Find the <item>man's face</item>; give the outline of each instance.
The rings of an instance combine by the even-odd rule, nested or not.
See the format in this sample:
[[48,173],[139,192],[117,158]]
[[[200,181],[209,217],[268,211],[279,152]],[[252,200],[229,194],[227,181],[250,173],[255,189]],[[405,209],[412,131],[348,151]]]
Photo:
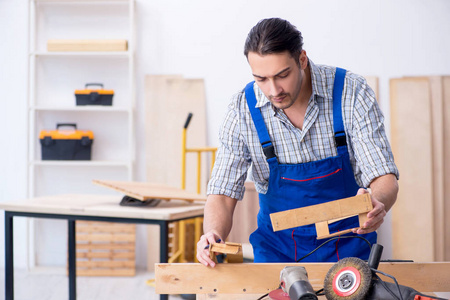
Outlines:
[[304,50],[300,56],[300,67],[288,51],[280,53],[263,55],[253,52],[249,52],[248,59],[253,75],[257,84],[265,95],[276,108],[282,109],[286,109],[292,106],[298,98],[300,93],[303,76],[301,70],[303,70],[302,65],[302,60],[307,61]]

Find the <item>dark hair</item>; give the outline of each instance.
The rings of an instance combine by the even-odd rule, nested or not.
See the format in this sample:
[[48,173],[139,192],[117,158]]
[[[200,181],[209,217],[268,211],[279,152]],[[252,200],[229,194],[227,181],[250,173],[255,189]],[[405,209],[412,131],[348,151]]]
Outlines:
[[303,39],[300,31],[294,26],[287,21],[279,18],[271,18],[269,19],[264,19],[258,22],[250,31],[245,42],[244,53],[248,59],[248,52],[255,52],[261,55],[263,55],[283,52],[288,50],[290,54],[299,64],[299,57],[302,50],[303,43]]

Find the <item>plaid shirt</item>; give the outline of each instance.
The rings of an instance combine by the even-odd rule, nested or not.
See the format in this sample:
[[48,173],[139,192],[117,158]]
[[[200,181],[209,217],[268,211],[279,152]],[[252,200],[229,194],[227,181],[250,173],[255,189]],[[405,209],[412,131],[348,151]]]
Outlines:
[[[255,83],[254,88],[257,101],[256,107],[260,109],[280,164],[297,164],[320,160],[337,155],[334,137],[332,96],[335,71],[334,67],[315,65],[309,60],[312,84],[312,94],[308,104],[302,130],[294,127],[282,110],[274,107]],[[399,176],[383,124],[384,118],[376,100],[374,93],[364,78],[347,71],[342,98],[343,119],[347,138],[348,150],[356,181],[361,187],[368,187],[371,181],[380,176],[391,173]],[[233,96],[219,135],[220,145],[208,188],[207,194],[218,194],[241,200],[245,191],[244,184],[250,167],[250,178],[254,181],[256,189],[259,193],[266,193],[268,188],[269,170],[246,100],[244,90]]]

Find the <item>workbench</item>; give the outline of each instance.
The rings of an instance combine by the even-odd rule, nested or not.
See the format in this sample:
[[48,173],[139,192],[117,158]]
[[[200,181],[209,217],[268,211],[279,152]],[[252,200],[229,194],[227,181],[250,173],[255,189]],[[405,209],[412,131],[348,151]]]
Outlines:
[[[256,299],[269,292],[278,288],[280,283],[280,272],[286,266],[304,266],[308,274],[308,279],[315,291],[323,287],[325,276],[334,263],[303,263],[228,263],[218,264],[213,268],[205,266],[199,263],[178,263],[172,264],[164,263],[156,264],[155,270],[156,280],[156,293],[185,294],[197,294],[197,299],[231,300]],[[411,287],[426,294],[437,292],[450,292],[450,262],[431,262],[427,263],[411,262],[381,262],[378,269],[396,278],[399,284]],[[380,275],[385,281],[393,281]]]
[[[84,195],[57,195],[55,196],[40,197],[4,203],[0,203],[0,209],[5,210],[5,300],[14,300],[14,295],[13,224],[14,217],[22,217],[56,219],[63,219],[68,221],[68,268],[69,290],[69,300],[76,300],[76,276],[75,221],[79,220],[130,223],[138,224],[159,225],[160,231],[160,263],[168,262],[168,228],[169,222],[202,216],[205,204],[193,204],[178,200],[164,201],[155,207],[127,207],[119,205],[122,196]],[[159,299],[168,299],[168,295],[161,295]]]

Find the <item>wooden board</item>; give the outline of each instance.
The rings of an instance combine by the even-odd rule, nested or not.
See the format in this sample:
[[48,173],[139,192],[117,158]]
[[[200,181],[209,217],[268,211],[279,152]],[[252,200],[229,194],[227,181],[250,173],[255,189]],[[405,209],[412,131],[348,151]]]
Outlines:
[[445,189],[444,176],[444,160],[445,156],[444,149],[444,131],[443,85],[442,77],[438,76],[429,77],[430,84],[431,114],[432,161],[433,177],[432,183],[433,195],[433,208],[434,222],[433,230],[435,235],[434,242],[434,257],[436,261],[444,261],[444,245],[445,239],[439,237],[444,237],[445,228],[444,205],[444,193]]
[[440,225],[443,232],[438,238],[443,240],[442,246],[443,248],[443,256],[442,260],[450,261],[450,187],[450,76],[444,76],[443,79],[443,126],[444,130],[443,145],[443,151],[444,155],[443,164],[443,174],[444,178],[443,181],[445,189],[444,192],[443,203],[438,203],[442,210],[440,213],[440,222],[444,222]]
[[[193,148],[206,147],[206,104],[204,83],[202,79],[185,79],[178,75],[146,75],[145,80],[146,116],[145,121],[147,181],[181,188],[182,136],[182,131],[189,112],[194,114],[187,130],[187,139],[186,144],[187,148]],[[189,152],[186,157],[186,191],[196,192],[197,182],[197,155]],[[201,190],[204,195],[206,191],[206,184],[210,174],[211,167],[210,163],[211,157],[202,157],[202,171]]]
[[[188,128],[186,146],[190,148],[207,147],[206,136],[206,104],[204,83],[202,79],[186,79],[179,75],[145,75],[145,148],[147,181],[174,187],[181,187],[182,137],[182,132],[188,113],[192,112],[193,116]],[[157,226],[147,226],[148,238],[148,244],[154,246],[147,249],[147,269],[152,272],[159,256],[159,232]],[[195,153],[188,153],[186,157],[186,192],[197,193],[197,162]],[[202,169],[201,182],[202,194],[206,193],[206,185],[211,167],[210,163],[211,157],[203,156],[202,161]],[[170,237],[170,244],[176,244],[177,237],[176,232]]]
[[278,231],[295,227],[336,219],[343,217],[347,217],[370,211],[372,207],[371,199],[369,194],[364,194],[356,196],[342,199],[321,204],[315,205],[270,214],[273,230]]
[[76,268],[77,276],[134,276],[136,272],[135,263],[136,224],[127,224],[104,222],[76,221]]
[[87,40],[79,39],[81,40],[69,39],[52,39],[47,41],[47,50],[50,51],[127,51],[127,40],[116,39],[114,40]]
[[[305,263],[301,264],[295,263],[225,264],[218,264],[215,268],[205,267],[203,264],[156,264],[155,268],[156,282],[156,293],[161,294],[263,294],[279,287],[280,273],[285,266],[304,266],[307,270],[309,281],[315,290],[322,288],[325,276],[334,263]],[[401,285],[409,286],[419,291],[440,292],[450,291],[450,271],[450,262],[446,263],[380,263],[379,270],[394,276]]]
[[171,200],[175,199],[189,201],[187,202],[200,201],[207,201],[205,196],[187,192],[179,188],[167,186],[161,184],[157,184],[145,182],[125,182],[121,181],[99,180],[93,180],[94,185],[95,184],[113,189],[131,197],[141,200],[158,199],[167,200]]
[[[427,77],[409,78],[391,79],[390,83],[391,105],[391,144],[396,163],[400,173],[398,199],[392,210],[392,235],[393,257],[397,259],[410,259],[424,261],[434,261],[433,198],[433,167],[432,130],[430,88],[430,82]],[[417,245],[427,245],[423,247]]]

